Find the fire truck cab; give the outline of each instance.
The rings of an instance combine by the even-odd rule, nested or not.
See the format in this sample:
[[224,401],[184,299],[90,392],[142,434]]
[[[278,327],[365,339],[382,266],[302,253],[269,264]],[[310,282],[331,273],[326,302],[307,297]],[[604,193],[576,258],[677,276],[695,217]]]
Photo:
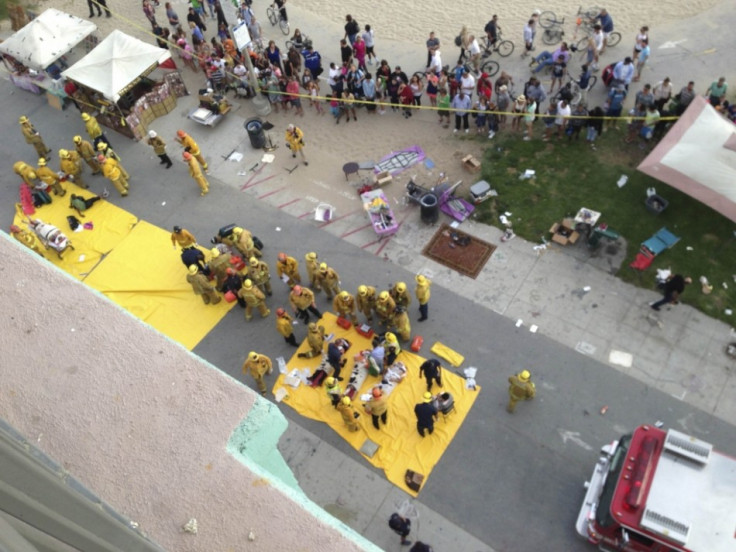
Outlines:
[[665,431],[654,426],[642,425],[633,432],[603,447],[590,481],[586,482],[587,492],[576,523],[576,531],[604,552],[736,552],[736,459],[714,450],[712,445],[672,429]]

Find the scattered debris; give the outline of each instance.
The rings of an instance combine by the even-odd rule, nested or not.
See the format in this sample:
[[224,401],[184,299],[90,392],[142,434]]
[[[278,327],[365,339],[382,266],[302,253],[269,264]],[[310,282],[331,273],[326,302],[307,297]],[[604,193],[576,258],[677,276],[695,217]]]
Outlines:
[[664,423],[663,422],[658,420],[659,421],[656,421],[654,425],[658,428],[662,428],[664,425]]
[[188,533],[197,535],[196,534],[198,533],[197,521],[195,518],[191,518],[183,527],[183,530]]
[[702,293],[707,295],[711,293],[713,289],[713,287],[705,276],[700,276],[699,280],[702,286],[701,289],[702,289]]
[[628,181],[628,176],[626,175],[621,175],[616,184],[617,184],[618,187],[621,188],[626,185],[626,184]]
[[515,325],[517,328],[522,326],[523,325],[523,321],[522,319],[518,319]]
[[611,350],[609,354],[609,363],[627,368],[631,367],[633,363],[633,355],[630,353],[615,350]]
[[535,178],[535,170],[530,169],[526,169],[525,172],[520,175],[519,176],[519,180],[523,180],[528,179]]
[[533,324],[533,325],[530,326],[529,331],[532,333],[536,333],[538,330],[538,326]]
[[600,413],[601,415],[605,415],[608,410],[609,407],[606,405],[600,409]]
[[300,166],[297,164],[291,169],[289,169],[285,167],[285,171],[286,170],[291,174]]
[[248,540],[252,542],[253,541],[254,541],[256,537],[255,536],[255,532],[254,534],[253,530],[250,530],[248,534]]

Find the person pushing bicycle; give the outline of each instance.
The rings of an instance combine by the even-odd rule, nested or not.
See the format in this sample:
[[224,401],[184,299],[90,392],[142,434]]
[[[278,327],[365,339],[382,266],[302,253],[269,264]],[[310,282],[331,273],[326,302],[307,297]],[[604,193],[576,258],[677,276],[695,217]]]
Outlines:
[[501,31],[501,28],[498,24],[498,17],[495,13],[491,19],[484,28],[485,33],[486,32],[488,43],[489,48],[493,47],[498,40],[498,35]]

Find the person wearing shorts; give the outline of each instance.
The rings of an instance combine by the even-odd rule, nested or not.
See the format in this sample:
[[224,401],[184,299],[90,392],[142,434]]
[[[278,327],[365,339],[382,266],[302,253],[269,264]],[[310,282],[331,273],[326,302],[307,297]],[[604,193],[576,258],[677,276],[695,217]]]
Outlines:
[[449,110],[450,104],[450,97],[446,88],[442,88],[438,90],[437,103],[439,119],[439,123],[442,124],[444,119],[445,122],[443,128],[448,128],[450,121],[450,114]]
[[534,49],[533,43],[535,34],[535,19],[529,19],[527,24],[523,27],[523,38],[525,45],[525,51],[523,52],[521,57],[524,58]]

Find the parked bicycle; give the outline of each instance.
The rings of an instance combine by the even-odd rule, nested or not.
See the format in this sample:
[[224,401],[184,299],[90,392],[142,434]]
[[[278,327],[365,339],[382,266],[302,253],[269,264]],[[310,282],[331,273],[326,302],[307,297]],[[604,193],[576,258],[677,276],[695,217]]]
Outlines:
[[[596,16],[600,13],[600,9],[596,8],[589,8],[585,11],[581,7],[578,11],[578,16],[576,22],[577,26],[575,34],[577,35],[578,30],[582,30],[585,36],[576,43],[577,49],[583,49],[586,47],[588,40],[594,33],[595,20]],[[611,47],[615,46],[621,41],[622,37],[621,33],[614,31],[609,33],[606,39],[606,46]]]
[[285,45],[286,47],[286,51],[290,50],[293,45],[299,52],[312,45],[312,40],[306,35],[302,35],[302,41],[295,41],[291,39],[285,41]]
[[539,24],[544,30],[542,33],[541,38],[544,43],[548,45],[553,45],[561,41],[565,33],[563,27],[566,18],[558,19],[554,12],[548,10],[542,12],[539,16],[538,20]]
[[281,13],[277,5],[274,3],[267,8],[267,16],[272,25],[274,26],[278,24],[281,30],[284,35],[289,35],[290,29],[289,22],[281,16]]
[[567,100],[569,104],[574,106],[580,103],[584,98],[584,94],[590,91],[594,87],[597,82],[597,78],[595,75],[591,75],[588,81],[588,85],[585,89],[581,89],[579,81],[570,76],[568,81],[551,99],[551,101],[556,103],[563,99]]

